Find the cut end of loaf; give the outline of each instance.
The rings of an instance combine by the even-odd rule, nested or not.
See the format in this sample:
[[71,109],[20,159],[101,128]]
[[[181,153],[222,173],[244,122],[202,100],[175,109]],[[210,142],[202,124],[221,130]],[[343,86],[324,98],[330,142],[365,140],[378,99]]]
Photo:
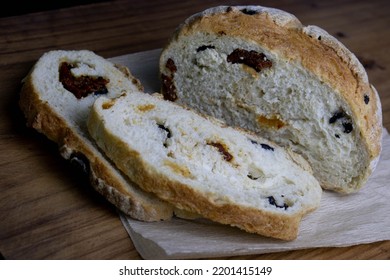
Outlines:
[[303,26],[295,16],[280,10],[258,6],[221,6],[206,10],[187,19],[178,29],[160,56],[160,69],[161,75],[168,78],[162,80],[162,94],[167,95],[174,93],[175,99],[171,100],[223,120],[228,124],[248,129],[300,154],[308,160],[323,188],[345,193],[357,192],[365,183],[373,170],[373,163],[380,153],[382,122],[379,96],[369,83],[366,72],[355,56],[336,39],[320,28],[313,26]]

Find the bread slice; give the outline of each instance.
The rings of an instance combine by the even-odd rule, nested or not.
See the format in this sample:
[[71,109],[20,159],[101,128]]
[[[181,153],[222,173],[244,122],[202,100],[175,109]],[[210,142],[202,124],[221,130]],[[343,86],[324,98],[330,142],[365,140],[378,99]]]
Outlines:
[[291,240],[297,237],[300,221],[303,215],[319,207],[322,190],[318,182],[311,174],[309,165],[303,158],[278,146],[271,142],[241,130],[232,128],[215,119],[199,115],[194,111],[158,97],[140,93],[125,94],[115,99],[100,97],[95,102],[88,120],[89,132],[99,146],[112,161],[133,181],[146,191],[155,193],[159,197],[178,208],[201,216],[220,223],[238,227],[246,231],[280,239]]
[[224,120],[230,125],[239,126],[253,131],[285,147],[290,148],[308,160],[323,188],[343,193],[357,192],[365,183],[377,164],[381,149],[382,119],[380,99],[375,89],[369,82],[366,72],[356,57],[341,43],[321,28],[314,26],[303,26],[296,17],[284,11],[260,6],[217,6],[190,17],[180,25],[161,54],[160,67],[163,94],[166,99],[184,104],[202,112]]
[[27,125],[42,133],[58,144],[61,154],[64,158],[81,164],[89,175],[92,186],[109,201],[122,211],[135,219],[146,221],[155,221],[172,218],[173,207],[150,194],[143,191],[125,176],[101,153],[88,133],[86,123],[87,117],[93,103],[98,96],[116,97],[123,93],[142,90],[142,87],[126,68],[115,65],[90,51],[84,50],[67,51],[61,50],[46,52],[37,62],[24,80],[19,101],[20,107],[24,113],[27,120]]

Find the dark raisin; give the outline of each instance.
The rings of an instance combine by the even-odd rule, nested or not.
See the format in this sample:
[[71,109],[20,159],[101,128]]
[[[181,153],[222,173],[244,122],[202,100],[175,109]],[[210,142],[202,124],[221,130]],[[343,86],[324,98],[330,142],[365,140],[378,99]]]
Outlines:
[[365,104],[368,104],[370,100],[369,96],[365,94],[364,96],[364,100]]
[[339,120],[341,121],[341,125],[342,125],[344,129],[343,132],[348,134],[349,133],[353,130],[353,125],[351,120],[349,116],[341,109],[340,110],[333,114],[333,115],[329,120],[329,124],[332,124]]
[[260,143],[262,144],[260,144],[263,149],[268,150],[274,151],[274,148],[266,144]]
[[263,143],[259,144],[259,143],[251,139],[248,140],[250,140],[252,144],[256,145],[260,145],[263,149],[268,150],[274,151],[274,148],[268,145]]
[[343,128],[344,126],[344,130],[343,132],[348,134],[348,133],[352,132],[353,128],[353,126],[351,122],[342,122]]
[[168,145],[166,141],[166,139],[167,139],[171,138],[172,134],[171,136],[171,132],[168,128],[161,124],[158,124],[158,128],[166,132],[167,132],[167,137],[163,143],[163,145],[166,149],[168,146]]
[[253,50],[249,51],[242,49],[235,49],[232,53],[227,56],[227,61],[234,64],[238,63],[240,64],[244,64],[252,68],[257,72],[259,72],[263,69],[272,67],[272,62],[269,60],[267,58],[263,53],[259,53]]
[[72,74],[71,69],[75,67],[75,66],[64,61],[60,66],[59,71],[59,81],[63,84],[64,88],[73,93],[76,98],[80,99],[85,97],[92,93],[101,94],[109,92],[108,91],[105,85],[109,83],[109,80],[102,77],[98,77],[84,76],[76,77]]
[[177,71],[177,68],[173,60],[174,59],[169,58],[166,63],[166,68],[170,70],[173,74],[174,73]]
[[205,50],[208,49],[215,49],[215,46],[209,45],[203,45],[199,47],[198,47],[196,51],[196,52],[200,52]]
[[337,138],[340,138],[340,135],[339,134],[335,134],[336,139]]
[[161,124],[158,124],[158,127],[163,130],[167,132],[167,138],[171,138],[172,135],[170,130],[168,128]]
[[171,72],[169,76],[162,74],[161,73],[162,85],[162,93],[165,100],[174,101],[177,99],[177,91],[173,81],[173,78],[174,74],[177,70],[177,68],[173,60],[174,59],[169,58],[166,63],[166,68]]
[[257,14],[257,11],[253,10],[250,10],[246,8],[239,11],[241,11],[241,12],[247,15],[253,15]]
[[233,156],[229,153],[225,147],[225,146],[220,143],[216,142],[209,142],[206,144],[214,147],[217,148],[217,149],[221,155],[223,155],[224,160],[229,161],[231,161],[233,158]]
[[90,171],[90,166],[88,158],[83,154],[79,152],[76,152],[72,153],[69,159],[70,163],[76,167],[77,169],[81,171],[85,174],[89,175]]
[[256,180],[259,178],[253,177],[253,175],[249,173],[249,174],[246,176],[252,180]]
[[321,36],[320,37],[319,35],[318,40],[321,40]]
[[344,111],[339,111],[335,113],[334,113],[332,117],[329,119],[329,123],[331,124],[336,122],[337,120],[345,117],[345,115]]
[[266,197],[268,198],[268,202],[272,205],[276,206],[278,208],[284,208],[286,210],[289,206],[285,203],[284,202],[283,206],[278,205],[276,202],[275,198],[272,196],[268,196],[270,197]]
[[173,82],[173,78],[165,75],[163,74],[161,74],[162,84],[162,93],[165,100],[173,101],[177,100],[177,91],[175,86]]

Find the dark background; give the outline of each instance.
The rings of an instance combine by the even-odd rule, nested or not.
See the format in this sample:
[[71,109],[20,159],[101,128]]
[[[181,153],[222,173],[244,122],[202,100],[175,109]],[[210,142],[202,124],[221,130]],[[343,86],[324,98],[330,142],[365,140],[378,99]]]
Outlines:
[[74,6],[83,5],[94,3],[104,2],[108,2],[111,0],[82,0],[54,1],[47,1],[19,0],[15,0],[17,1],[12,1],[8,3],[6,7],[0,9],[0,17],[5,17],[21,15],[31,13],[37,12],[57,9],[70,7]]

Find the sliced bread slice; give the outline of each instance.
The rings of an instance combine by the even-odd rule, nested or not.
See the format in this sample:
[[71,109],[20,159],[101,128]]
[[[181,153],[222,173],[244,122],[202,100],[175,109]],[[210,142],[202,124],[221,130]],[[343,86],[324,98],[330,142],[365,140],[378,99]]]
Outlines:
[[99,146],[124,174],[146,191],[151,192],[178,208],[201,216],[220,223],[238,227],[246,231],[280,239],[291,240],[297,237],[300,222],[302,217],[319,206],[322,190],[318,182],[312,175],[309,165],[302,157],[278,146],[274,143],[242,130],[226,126],[223,122],[199,114],[194,111],[158,97],[140,93],[132,93],[113,99],[101,97],[96,100],[88,120],[88,130]]
[[58,144],[61,154],[64,158],[81,164],[89,175],[92,186],[109,201],[119,209],[133,218],[145,221],[155,221],[172,218],[173,207],[151,194],[145,192],[115,168],[94,143],[87,130],[86,122],[91,106],[98,96],[116,97],[125,92],[140,91],[142,87],[137,79],[133,77],[127,68],[117,66],[92,52],[87,50],[77,50],[71,51],[57,50],[45,53],[37,62],[24,80],[19,101],[20,106],[27,120],[27,125],[42,133]]

